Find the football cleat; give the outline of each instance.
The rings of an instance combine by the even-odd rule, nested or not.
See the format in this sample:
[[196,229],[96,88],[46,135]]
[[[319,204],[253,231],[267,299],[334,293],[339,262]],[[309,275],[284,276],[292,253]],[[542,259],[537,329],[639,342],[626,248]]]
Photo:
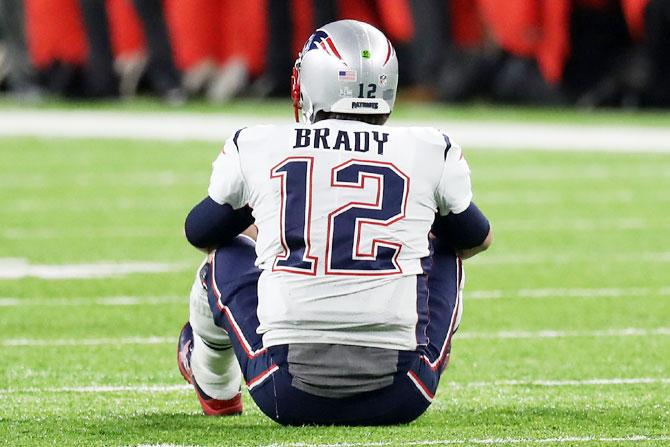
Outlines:
[[237,415],[242,413],[243,407],[241,393],[228,400],[221,400],[210,397],[200,388],[194,379],[190,363],[193,347],[193,333],[191,325],[188,321],[182,328],[179,338],[177,350],[177,361],[179,370],[181,374],[188,383],[193,385],[197,397],[203,411],[206,415],[213,416]]
[[193,346],[193,334],[192,327],[188,321],[181,330],[178,343],[177,354],[177,361],[179,370],[184,379],[190,384],[192,383],[192,371],[190,366],[190,362]]

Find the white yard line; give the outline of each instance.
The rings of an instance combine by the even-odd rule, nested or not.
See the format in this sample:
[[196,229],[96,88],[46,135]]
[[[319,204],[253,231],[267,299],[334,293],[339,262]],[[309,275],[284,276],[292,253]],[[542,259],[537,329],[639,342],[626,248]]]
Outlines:
[[464,296],[466,300],[498,299],[507,298],[534,298],[538,299],[551,298],[622,298],[646,296],[670,296],[670,286],[662,287],[619,287],[597,288],[531,288],[512,290],[480,290],[464,291]]
[[166,393],[178,391],[193,391],[192,386],[187,384],[179,385],[146,385],[124,386],[106,386],[108,385],[96,386],[66,387],[55,387],[39,388],[35,387],[27,388],[14,388],[0,389],[0,394],[27,393]]
[[183,230],[177,227],[173,228],[165,228],[159,229],[148,226],[143,227],[98,227],[85,229],[83,228],[70,227],[56,228],[50,227],[26,229],[27,228],[6,228],[0,233],[0,237],[10,240],[42,240],[65,239],[100,239],[104,238],[121,239],[130,239],[137,238],[141,239],[154,238],[172,238],[183,237]]
[[657,378],[643,377],[641,378],[620,378],[598,379],[570,380],[506,380],[484,381],[461,383],[456,382],[450,383],[448,382],[450,386],[457,387],[469,387],[480,388],[494,386],[529,386],[552,387],[571,387],[609,385],[634,385],[657,384],[667,385],[670,384],[670,378]]
[[[496,339],[535,339],[570,338],[631,337],[664,336],[670,335],[670,327],[662,327],[660,328],[631,328],[584,331],[565,331],[557,330],[521,331],[473,332],[458,332],[454,337],[459,340]],[[124,345],[143,345],[172,344],[176,342],[176,335],[164,337],[159,336],[145,337],[98,338],[88,339],[84,338],[62,339],[33,339],[29,338],[9,339],[0,339],[0,347],[32,347],[55,346],[98,346],[103,345],[107,346]]]
[[486,265],[515,264],[563,264],[576,262],[603,263],[626,263],[630,264],[639,261],[654,263],[665,263],[670,262],[670,252],[632,252],[629,254],[609,254],[596,258],[579,254],[531,253],[516,253],[500,254],[488,253],[484,256],[477,257],[467,261],[467,264]]
[[148,345],[175,344],[177,341],[177,334],[173,337],[161,337],[157,336],[149,337],[102,338],[84,339],[30,339],[26,338],[12,339],[5,339],[0,341],[0,346],[7,347],[29,347],[52,346],[105,346],[128,345]]
[[[604,217],[600,219],[583,219],[546,221],[536,220],[511,220],[495,222],[495,228],[500,231],[518,233],[541,233],[563,231],[571,232],[634,231],[662,231],[670,229],[670,220],[651,220],[639,218],[608,218]],[[78,229],[70,227],[56,228],[51,227],[35,228],[26,228],[10,227],[0,230],[0,238],[11,240],[44,240],[67,239],[90,239],[113,238],[125,239],[170,238],[181,237],[182,228],[165,228],[159,229],[148,227],[97,227],[93,229]],[[73,211],[65,209],[61,211]]]
[[107,211],[112,210],[175,210],[186,211],[184,206],[173,199],[165,199],[161,200],[153,199],[149,200],[145,197],[132,199],[104,200],[99,197],[93,197],[73,200],[62,200],[54,201],[53,198],[20,198],[6,201],[6,210],[7,214],[50,212],[57,211],[80,212],[89,213],[92,211],[103,210]]
[[[173,172],[153,172],[148,170],[138,173],[100,172],[96,175],[88,173],[82,173],[67,175],[51,172],[27,174],[14,174],[10,173],[0,178],[0,186],[5,187],[32,189],[42,189],[52,185],[64,186],[68,187],[113,186],[121,185],[139,187],[154,187],[179,185],[185,186],[206,184],[208,179],[196,173],[190,174],[181,174]],[[83,197],[76,200],[95,200],[95,197]],[[656,173],[646,175],[657,177],[663,175]]]
[[583,218],[577,217],[562,219],[515,219],[507,219],[496,222],[496,229],[514,232],[537,232],[560,231],[598,231],[615,230],[619,231],[626,230],[645,230],[670,227],[670,221],[655,219],[647,219],[638,217],[632,218],[623,218],[604,216],[600,218]]
[[460,340],[497,339],[530,339],[575,338],[600,338],[623,337],[630,337],[665,336],[670,335],[670,327],[652,328],[651,329],[639,328],[633,328],[611,329],[586,331],[574,330],[576,331],[554,330],[526,331],[520,330],[508,331],[486,332],[457,332],[453,338]]
[[[569,180],[582,182],[590,180],[609,180],[618,179],[622,180],[658,178],[670,178],[670,172],[664,169],[664,165],[644,165],[640,167],[632,167],[627,170],[621,167],[587,164],[571,167],[567,169],[563,166],[552,166],[533,164],[529,162],[506,166],[503,170],[496,166],[488,165],[477,169],[476,174],[477,183],[508,183],[513,180],[515,185],[520,181],[538,181],[547,188],[547,183],[553,181],[563,182]],[[581,189],[576,193],[572,193],[577,201],[587,196],[595,200],[599,199],[598,203],[604,203],[613,198],[608,190],[608,197],[604,197],[596,191],[590,191],[586,189]],[[620,183],[618,187],[629,185],[627,183]],[[505,190],[501,190],[500,194],[505,195]],[[612,190],[611,194],[616,194],[616,190]],[[546,189],[539,192],[550,192]],[[535,195],[537,191],[529,191]],[[489,192],[485,195],[488,199]],[[567,195],[563,191],[563,196]]]
[[[259,124],[291,123],[290,110],[285,117],[260,117],[189,113],[137,113],[127,112],[52,110],[31,111],[21,110],[0,110],[0,136],[26,136],[85,138],[123,138],[180,141],[191,140],[214,142],[221,144],[239,128]],[[525,148],[572,151],[588,150],[614,152],[670,152],[670,129],[658,127],[615,125],[544,124],[540,123],[468,121],[402,120],[392,118],[391,125],[411,125],[436,126],[446,131],[464,147],[480,147],[502,149],[514,149]]]
[[141,444],[132,447],[204,447],[202,446],[194,445],[188,444],[190,445],[174,444]]
[[[525,298],[537,299],[560,298],[620,298],[670,296],[670,286],[663,287],[579,288],[532,288],[508,290],[500,289],[464,291],[466,300],[479,300]],[[0,307],[24,307],[28,306],[53,307],[84,306],[125,306],[148,305],[181,304],[187,303],[188,296],[167,295],[165,296],[121,296],[99,297],[74,297],[70,298],[0,297]]]
[[[347,442],[320,444],[299,442],[285,443],[276,443],[258,446],[259,447],[375,447],[398,446],[411,446],[415,447],[424,446],[459,445],[501,445],[536,444],[540,445],[561,444],[573,444],[594,443],[611,444],[657,442],[670,440],[670,436],[629,435],[621,437],[585,436],[577,437],[531,438],[480,438],[458,439],[424,440],[405,440],[358,442]],[[201,447],[191,445],[171,444],[140,444],[135,447]]]
[[132,296],[96,297],[59,298],[55,299],[41,298],[28,298],[0,297],[0,307],[32,307],[36,306],[45,307],[91,306],[124,306],[147,305],[184,304],[188,304],[188,298],[185,294],[184,296],[162,296],[148,297]]
[[[509,386],[514,387],[534,386],[539,387],[567,387],[600,386],[641,385],[670,385],[670,378],[638,377],[640,378],[602,378],[578,380],[552,380],[548,379],[528,380],[497,380],[489,381],[457,382],[445,381],[444,385],[453,388],[479,388]],[[192,387],[186,384],[173,384],[151,385],[140,384],[138,385],[126,385],[122,386],[106,385],[74,386],[56,387],[0,388],[0,394],[29,393],[159,393],[166,393],[180,391],[191,391]]]
[[276,443],[258,447],[380,447],[401,445],[404,446],[429,446],[452,445],[506,445],[529,444],[553,444],[598,443],[633,443],[666,441],[670,440],[670,436],[660,436],[630,435],[622,437],[603,437],[595,436],[573,437],[535,438],[481,438],[459,439],[424,440],[408,440],[357,442],[328,443],[318,444],[297,442],[293,443]]
[[[105,200],[101,201],[100,197],[92,197],[73,200],[60,200],[56,202],[51,198],[8,198],[5,202],[5,209],[0,209],[1,214],[40,213],[59,211],[89,213],[93,210],[170,210],[186,212],[185,205],[173,199],[167,200],[154,199],[148,200],[145,196],[134,199]],[[535,198],[531,195],[522,195],[512,191],[505,193],[488,191],[476,201],[480,206],[485,199],[484,205],[488,208],[496,206],[531,206],[565,204],[569,202],[588,205],[598,205],[609,204],[616,205],[633,203],[634,199],[621,194],[617,195],[608,194],[607,196],[599,198],[588,196],[582,196],[571,198],[565,197],[559,193],[551,194],[539,192]],[[670,202],[670,197],[660,196],[652,198],[655,203]],[[24,183],[14,186],[13,188],[21,187],[32,188],[28,180]],[[206,187],[205,182],[209,179],[205,178],[199,185]],[[0,178],[0,189],[4,182]]]
[[136,446],[133,447],[204,447],[202,446],[194,445],[170,444],[140,444]]
[[101,278],[124,276],[135,273],[161,273],[181,271],[188,267],[184,264],[151,262],[102,262],[87,264],[46,265],[30,264],[27,260],[20,258],[0,258],[0,279],[17,279],[31,277],[46,279],[78,279]]

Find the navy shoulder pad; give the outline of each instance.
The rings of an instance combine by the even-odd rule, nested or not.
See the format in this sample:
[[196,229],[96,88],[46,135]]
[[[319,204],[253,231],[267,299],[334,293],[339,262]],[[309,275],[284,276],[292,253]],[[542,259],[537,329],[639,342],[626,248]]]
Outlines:
[[235,145],[239,153],[239,149],[238,140],[239,136],[242,130],[243,130],[247,127],[243,127],[243,128],[237,130],[233,138],[233,142]]
[[449,137],[445,134],[442,134],[445,141],[446,145],[444,152],[444,157],[445,161],[447,157],[447,154],[452,145],[451,144]]

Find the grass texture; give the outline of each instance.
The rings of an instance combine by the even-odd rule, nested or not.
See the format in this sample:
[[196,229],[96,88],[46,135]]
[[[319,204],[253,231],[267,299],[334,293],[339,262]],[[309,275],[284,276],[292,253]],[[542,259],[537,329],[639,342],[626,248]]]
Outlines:
[[464,150],[472,169],[476,203],[491,217],[497,237],[492,250],[466,263],[467,280],[463,321],[453,345],[452,360],[428,413],[409,426],[366,428],[282,428],[261,415],[247,394],[243,416],[219,419],[202,416],[193,392],[184,386],[175,364],[176,337],[188,314],[187,294],[200,257],[182,238],[182,222],[190,207],[204,197],[217,144],[112,140],[0,138],[0,269],[20,259],[32,266],[130,262],[170,263],[175,271],[77,279],[46,279],[33,276],[0,279],[0,445],[105,445],[290,446],[483,445],[670,446],[670,155]]

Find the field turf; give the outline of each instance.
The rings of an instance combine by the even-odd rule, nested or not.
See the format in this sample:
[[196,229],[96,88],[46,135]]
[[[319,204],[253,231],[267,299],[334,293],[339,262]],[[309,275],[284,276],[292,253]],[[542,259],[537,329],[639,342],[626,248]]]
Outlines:
[[[476,202],[490,216],[497,236],[492,250],[466,263],[467,281],[463,322],[454,343],[452,359],[434,402],[425,415],[408,426],[368,428],[284,428],[263,417],[246,394],[243,416],[220,419],[203,417],[193,393],[184,383],[175,366],[175,342],[180,328],[187,318],[187,295],[200,254],[187,246],[181,232],[186,211],[206,194],[210,165],[218,149],[216,144],[109,140],[0,138],[0,273],[0,358],[0,445],[165,445],[288,446],[485,445],[670,446],[670,155],[465,150],[473,175]],[[100,262],[134,266],[162,264],[170,271],[123,274],[98,278],[56,279],[47,275]]]

